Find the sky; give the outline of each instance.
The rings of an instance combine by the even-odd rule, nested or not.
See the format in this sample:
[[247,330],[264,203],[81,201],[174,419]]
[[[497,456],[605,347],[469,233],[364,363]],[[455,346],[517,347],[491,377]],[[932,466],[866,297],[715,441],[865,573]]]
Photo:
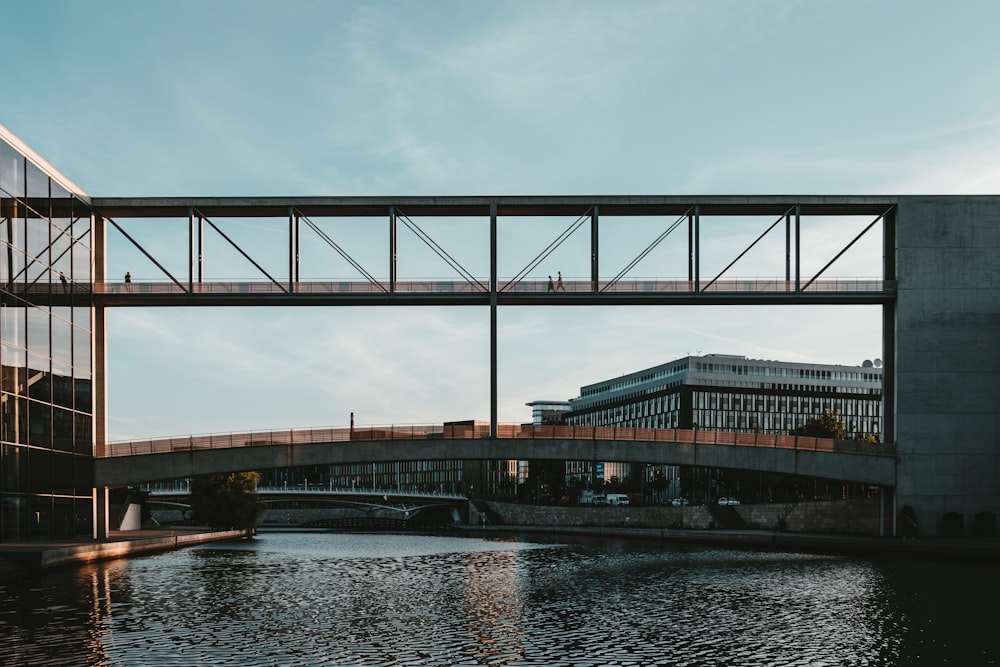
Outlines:
[[[1000,50],[995,39],[1000,3],[984,0],[962,2],[741,0],[628,2],[333,2],[44,0],[0,3],[4,28],[1,123],[92,196],[994,194],[1000,177]],[[109,315],[109,439],[348,425],[352,411],[358,424],[420,424],[490,417],[489,312],[484,308],[115,309]],[[853,364],[882,356],[881,311],[876,307],[503,307],[499,314],[499,420],[530,421],[529,400],[574,398],[582,386],[691,354],[739,354],[758,359]],[[573,220],[501,221],[501,274],[514,274]],[[483,220],[426,220],[416,222],[477,276],[489,274]],[[633,222],[601,218],[602,261],[612,277],[673,221]],[[385,225],[321,221],[373,274],[386,274]],[[706,229],[705,272],[720,270],[773,221],[755,220],[743,225],[722,221]],[[827,220],[810,229],[803,267],[818,269],[857,233],[857,221]],[[187,245],[184,220],[125,227],[172,266],[183,263]],[[586,228],[537,268],[534,279],[559,271],[569,278],[588,275]],[[685,240],[669,237],[629,276],[685,276]],[[279,228],[238,220],[218,223],[268,263],[281,244]],[[770,236],[726,275],[761,277],[783,274],[783,251]],[[882,247],[866,240],[830,268],[833,276],[879,276]],[[400,271],[410,277],[451,277],[417,241],[401,232]],[[164,279],[118,237],[109,239],[109,274],[131,271],[138,281]],[[210,238],[212,279],[260,278],[251,267]],[[313,237],[303,257],[310,277],[347,277],[349,273]]]

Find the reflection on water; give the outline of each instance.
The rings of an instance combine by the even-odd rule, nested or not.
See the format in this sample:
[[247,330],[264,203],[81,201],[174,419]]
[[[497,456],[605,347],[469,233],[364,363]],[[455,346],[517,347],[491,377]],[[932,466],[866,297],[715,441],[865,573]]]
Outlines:
[[933,562],[884,562],[797,554],[695,549],[611,540],[549,544],[518,540],[489,540],[425,536],[293,533],[263,535],[253,541],[220,544],[57,572],[38,579],[0,584],[0,661],[5,665],[435,665],[882,665],[993,664],[1000,656],[994,629],[1000,616],[994,609],[1000,578],[991,566]]

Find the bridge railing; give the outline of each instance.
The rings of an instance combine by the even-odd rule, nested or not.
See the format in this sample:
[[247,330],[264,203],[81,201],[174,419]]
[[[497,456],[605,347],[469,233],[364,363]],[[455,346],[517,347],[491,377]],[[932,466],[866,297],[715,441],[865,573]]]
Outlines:
[[[693,281],[681,278],[640,278],[624,280],[598,280],[597,292],[664,294],[705,292],[710,293],[796,293],[796,282],[774,277],[750,277],[719,280],[705,280]],[[258,295],[295,293],[305,295],[368,295],[388,293],[388,281],[381,282],[326,279],[301,281],[290,287],[289,282],[230,280],[203,282],[192,286],[192,294],[219,295]],[[168,281],[148,281],[136,279],[129,283],[114,281],[98,283],[74,283],[71,288],[73,292],[104,294],[184,295],[189,293],[187,286]],[[394,293],[415,294],[468,294],[488,292],[489,278],[483,277],[474,282],[435,278],[396,281],[393,288]],[[895,288],[894,282],[872,277],[840,277],[831,279],[817,280],[800,287],[798,291],[809,293],[854,293],[877,292]],[[502,293],[545,293],[550,291],[547,280],[523,280],[514,282],[502,277],[497,279]],[[589,293],[594,291],[591,280],[564,280],[562,291],[570,293]],[[38,291],[59,291],[62,286],[44,284],[33,287]]]
[[[106,443],[96,447],[95,455],[100,458],[242,447],[273,446],[361,441],[452,439],[473,440],[490,438],[490,424],[482,422],[432,425],[403,425],[270,430],[241,433],[225,433]],[[498,424],[498,439],[597,440],[636,442],[655,442],[698,445],[713,445],[802,450],[884,456],[891,456],[896,453],[890,445],[858,440],[840,440],[803,436],[757,433],[743,433],[697,429],[661,429],[608,426],[588,426],[509,424]]]

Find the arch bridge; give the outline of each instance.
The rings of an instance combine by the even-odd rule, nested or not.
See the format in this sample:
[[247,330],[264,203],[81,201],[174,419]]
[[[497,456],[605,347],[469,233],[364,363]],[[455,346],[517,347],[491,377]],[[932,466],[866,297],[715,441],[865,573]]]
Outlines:
[[895,487],[896,452],[888,445],[860,441],[766,434],[722,432],[700,430],[570,426],[498,425],[498,437],[490,437],[490,425],[443,425],[307,429],[209,435],[112,443],[100,447],[94,463],[95,484],[108,487],[209,474],[313,465],[455,459],[506,460],[571,460],[614,461],[727,468],[798,475]]

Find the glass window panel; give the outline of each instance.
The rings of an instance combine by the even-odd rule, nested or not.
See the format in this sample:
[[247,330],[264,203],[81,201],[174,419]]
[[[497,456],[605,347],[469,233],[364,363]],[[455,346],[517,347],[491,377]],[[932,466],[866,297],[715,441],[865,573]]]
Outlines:
[[49,281],[54,277],[50,274],[49,265],[51,260],[50,245],[50,232],[47,218],[29,217],[27,221],[27,278],[30,283],[36,281],[43,282]]
[[78,241],[73,243],[71,252],[72,256],[72,267],[71,272],[66,276],[74,282],[79,283],[87,283],[91,282],[90,248]]
[[0,267],[2,271],[0,278],[3,282],[11,284],[24,283],[23,269],[25,264],[25,259],[23,251],[24,243],[24,218],[5,218],[0,229],[2,236],[0,240]]
[[74,416],[72,412],[64,409],[54,408],[52,412],[52,437],[53,447],[57,450],[67,452],[73,452]]
[[22,350],[16,349],[10,350],[15,354],[7,354],[7,349],[5,348],[3,368],[3,390],[23,396],[26,392],[27,381],[26,364],[26,353]]
[[0,338],[4,343],[22,348],[26,348],[26,324],[25,309],[20,307],[10,306],[5,304],[0,307]]
[[68,232],[59,232],[53,231],[53,236],[50,253],[51,259],[51,265],[56,276],[61,272],[68,279],[72,274],[72,259],[71,246],[72,240]]
[[73,358],[72,363],[76,371],[75,376],[88,379],[91,375],[91,345],[90,347],[91,336],[88,332],[84,331],[77,327],[72,327]]
[[[76,239],[85,239],[89,238],[90,219],[92,215],[92,208],[85,202],[75,197],[73,197],[72,216],[74,218],[73,227],[73,234]],[[90,245],[89,240],[86,244]]]
[[28,488],[28,461],[27,448],[4,443],[0,448],[0,490],[11,492],[25,492]]
[[51,403],[51,377],[50,373],[44,370],[29,370],[28,377],[28,394],[29,398],[47,403]]
[[59,230],[68,230],[71,224],[71,220],[73,216],[73,200],[69,192],[53,180],[50,184],[51,191],[50,200],[50,214],[53,219],[53,223],[57,226]]
[[71,369],[62,367],[53,363],[53,371],[51,376],[52,386],[52,403],[57,406],[73,409],[74,400],[74,387]]
[[47,494],[51,493],[51,475],[52,455],[49,451],[37,449],[29,449],[28,454],[28,472],[29,476],[28,485],[28,489],[29,493]]
[[[75,494],[78,496],[86,496],[86,500],[82,501],[84,506],[88,508],[88,517],[91,505],[90,500],[93,487],[93,478],[91,472],[91,466],[89,460],[86,459],[77,461],[74,467],[74,476]],[[81,503],[78,498],[77,503],[78,509]]]
[[51,425],[52,409],[50,405],[32,401],[28,407],[28,444],[38,447],[51,448],[52,444],[52,430]]
[[74,449],[77,454],[91,456],[93,452],[92,418],[88,415],[77,412],[73,414],[74,424]]
[[78,373],[74,381],[75,409],[80,412],[90,413],[92,409],[92,388],[90,378],[81,378]]
[[68,368],[72,366],[73,361],[72,354],[72,327],[70,320],[72,313],[70,307],[54,307],[52,311],[51,326],[51,357],[54,363],[59,363]]
[[[41,357],[49,358],[50,350],[49,338],[50,314],[48,308],[36,307],[29,307],[27,311],[27,346],[30,352]],[[48,368],[47,362],[43,368]]]
[[24,171],[25,161],[24,157],[5,142],[0,140],[0,187],[10,195],[23,198],[25,194],[25,188]]
[[49,178],[43,171],[30,161],[26,161],[26,170],[27,196],[30,206],[34,200],[43,200],[44,206],[35,206],[35,210],[48,214],[48,201],[50,193],[49,188]]
[[72,320],[75,326],[80,328],[87,332],[91,331],[91,312],[89,308],[73,308]]
[[[76,516],[74,510],[74,502],[72,498],[54,498],[52,503],[53,513],[51,533],[54,538],[68,539],[74,537],[76,533]],[[65,464],[54,460],[53,473],[53,485],[56,493],[71,495],[73,490],[72,483],[72,467],[63,469]]]

